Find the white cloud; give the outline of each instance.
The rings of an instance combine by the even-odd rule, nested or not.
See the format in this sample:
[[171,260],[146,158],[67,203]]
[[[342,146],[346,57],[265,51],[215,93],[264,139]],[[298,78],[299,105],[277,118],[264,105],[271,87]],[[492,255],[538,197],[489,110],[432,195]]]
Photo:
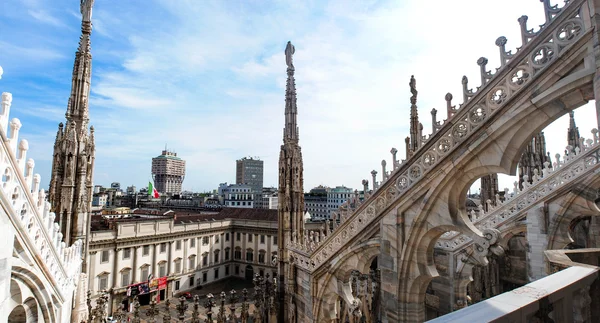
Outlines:
[[35,19],[43,23],[58,27],[62,27],[65,25],[61,21],[53,16],[49,13],[43,10],[30,10],[29,9],[28,14]]
[[[445,93],[453,92],[456,106],[461,103],[461,76],[467,74],[472,88],[479,86],[478,57],[488,56],[490,71],[499,65],[498,48],[493,44],[498,35],[507,36],[509,49],[521,46],[517,17],[528,13],[530,28],[544,22],[542,4],[536,1],[508,0],[490,10],[481,1],[467,0],[429,2],[425,1],[351,1],[270,2],[170,1],[162,0],[142,5],[121,3],[118,7],[97,5],[94,13],[98,35],[92,39],[94,59],[102,62],[102,67],[94,69],[90,122],[95,125],[98,144],[96,182],[104,184],[114,181],[141,185],[150,173],[150,159],[159,154],[165,142],[187,160],[187,175],[183,186],[198,189],[211,189],[234,178],[235,159],[249,155],[262,157],[265,161],[265,185],[277,185],[277,163],[282,134],[286,69],[283,52],[288,39],[296,46],[295,61],[298,96],[300,136],[305,168],[305,190],[322,183],[333,186],[343,184],[356,188],[372,169],[380,170],[381,159],[390,160],[390,148],[396,146],[402,158],[409,124],[409,77],[414,74],[419,92],[419,115],[427,133],[431,130],[430,109],[439,110],[438,119],[445,119]],[[560,121],[547,133],[549,151],[563,150],[566,139],[566,126]],[[589,109],[576,114],[582,135],[590,125]],[[511,181],[502,179],[503,186]]]

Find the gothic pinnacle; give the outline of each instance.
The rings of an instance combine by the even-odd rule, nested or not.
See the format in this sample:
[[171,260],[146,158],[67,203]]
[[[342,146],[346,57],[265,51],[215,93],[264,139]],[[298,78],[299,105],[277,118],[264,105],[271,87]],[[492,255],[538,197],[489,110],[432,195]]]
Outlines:
[[297,142],[299,138],[297,122],[297,103],[294,73],[295,69],[293,63],[293,55],[295,52],[295,48],[289,40],[284,51],[286,60],[287,70],[286,92],[285,99],[285,118],[284,139],[284,143],[290,141]]

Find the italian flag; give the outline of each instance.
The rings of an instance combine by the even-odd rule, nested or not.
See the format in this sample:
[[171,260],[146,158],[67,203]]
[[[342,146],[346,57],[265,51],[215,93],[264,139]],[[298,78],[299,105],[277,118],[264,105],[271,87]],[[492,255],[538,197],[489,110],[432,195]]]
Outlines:
[[160,196],[158,192],[154,187],[152,183],[153,182],[149,182],[148,190],[148,194],[152,196],[151,197],[155,198],[159,198]]

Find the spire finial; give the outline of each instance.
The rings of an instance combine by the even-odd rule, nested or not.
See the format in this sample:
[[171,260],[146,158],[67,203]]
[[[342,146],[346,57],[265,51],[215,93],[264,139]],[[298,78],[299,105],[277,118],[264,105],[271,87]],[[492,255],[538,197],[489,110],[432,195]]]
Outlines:
[[412,95],[410,100],[411,102],[411,104],[416,104],[418,91],[416,89],[416,81],[414,77],[414,75],[411,75],[410,83],[409,84]]
[[296,142],[298,141],[299,134],[299,130],[297,126],[297,119],[296,92],[294,76],[293,55],[295,51],[295,48],[289,40],[286,46],[285,53],[287,67],[286,95],[285,102],[286,102],[285,109],[285,120],[286,120],[284,132],[284,143],[289,141]]
[[295,48],[291,41],[288,41],[287,44],[285,51],[286,61],[287,66],[291,69],[294,69],[293,62],[293,57],[292,57],[295,52]]
[[82,21],[87,22],[91,22],[92,10],[93,5],[95,0],[80,0],[80,11],[82,15]]

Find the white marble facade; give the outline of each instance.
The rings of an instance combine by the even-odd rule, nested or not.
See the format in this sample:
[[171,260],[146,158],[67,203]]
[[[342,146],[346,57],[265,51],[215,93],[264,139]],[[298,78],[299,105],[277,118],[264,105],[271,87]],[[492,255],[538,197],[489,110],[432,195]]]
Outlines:
[[[258,273],[273,275],[277,270],[270,262],[277,253],[277,222],[266,220],[222,219],[213,221],[199,220],[193,217],[179,216],[175,219],[166,215],[152,218],[114,220],[112,228],[93,228],[90,239],[89,256],[89,288],[94,299],[100,290],[112,290],[109,311],[117,304],[128,298],[126,294],[128,286],[147,281],[149,275],[156,277],[167,277],[168,283],[162,297],[170,297],[187,290],[233,276],[249,278]],[[261,212],[273,212],[268,209]]]
[[4,92],[1,97],[0,126],[0,171],[2,172],[0,194],[0,229],[3,233],[0,237],[0,322],[70,322],[86,315],[84,303],[73,304],[74,299],[81,300],[77,294],[81,273],[82,241],[77,241],[71,246],[66,246],[56,223],[44,190],[39,188],[41,179],[38,174],[33,174],[35,164],[33,160],[26,157],[29,146],[26,140],[18,138],[21,122],[15,118],[9,121],[9,117],[12,101],[12,94]]

